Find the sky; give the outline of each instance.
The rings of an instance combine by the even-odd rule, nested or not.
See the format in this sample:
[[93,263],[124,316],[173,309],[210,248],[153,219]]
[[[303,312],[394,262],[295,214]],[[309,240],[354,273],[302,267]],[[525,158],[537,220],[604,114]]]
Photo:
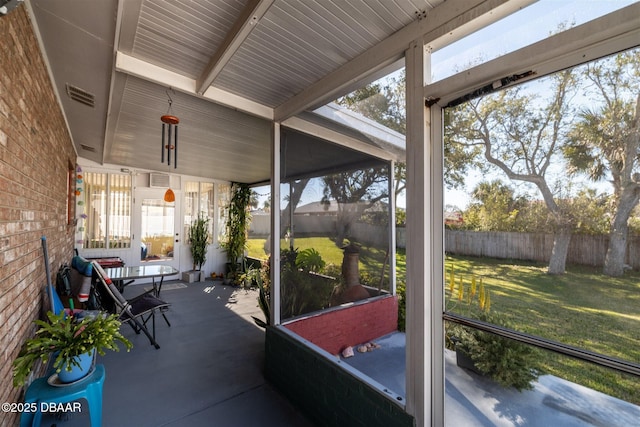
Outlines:
[[453,74],[466,64],[475,62],[479,59],[489,60],[511,52],[546,38],[550,33],[554,33],[562,25],[570,24],[576,26],[637,2],[637,0],[539,0],[526,8],[472,34],[432,54],[432,70],[434,81],[440,80]]
[[[456,73],[467,64],[476,63],[480,60],[487,61],[544,39],[562,25],[569,24],[574,27],[616,10],[637,2],[630,0],[541,0],[522,10],[432,54],[432,65],[433,81],[437,81]],[[469,174],[465,188],[461,190],[445,190],[445,205],[454,205],[462,209],[466,207],[470,200],[469,194],[481,180],[491,180],[495,178],[507,179],[503,173],[497,172],[489,176],[483,176],[476,171]],[[532,197],[540,197],[538,192],[530,185],[514,182],[509,182],[519,192],[530,193]],[[588,184],[600,191],[605,191],[610,187],[606,183]]]

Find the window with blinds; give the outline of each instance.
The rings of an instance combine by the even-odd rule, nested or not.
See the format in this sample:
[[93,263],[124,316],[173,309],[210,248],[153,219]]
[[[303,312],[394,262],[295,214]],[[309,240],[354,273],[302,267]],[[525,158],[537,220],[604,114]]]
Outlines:
[[194,182],[186,182],[185,187],[184,225],[184,235],[188,236],[189,226],[197,219],[199,214],[203,218],[209,218],[209,232],[210,236],[214,236],[214,183],[192,181]]
[[103,248],[114,249],[131,248],[131,206],[132,200],[131,175],[86,172],[84,176],[84,196],[86,220],[86,224],[83,234],[84,247],[88,249]]

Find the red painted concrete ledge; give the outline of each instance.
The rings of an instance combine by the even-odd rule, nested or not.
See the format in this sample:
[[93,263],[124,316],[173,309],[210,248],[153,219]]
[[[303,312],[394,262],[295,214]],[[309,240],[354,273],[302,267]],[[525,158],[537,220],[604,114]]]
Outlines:
[[346,347],[366,343],[397,330],[398,305],[396,296],[384,296],[346,304],[296,319],[284,325],[286,328],[332,354],[338,354]]

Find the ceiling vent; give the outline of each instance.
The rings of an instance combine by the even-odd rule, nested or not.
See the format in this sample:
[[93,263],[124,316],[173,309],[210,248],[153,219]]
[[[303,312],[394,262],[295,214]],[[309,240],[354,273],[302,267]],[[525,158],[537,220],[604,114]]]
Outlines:
[[149,178],[150,178],[149,185],[152,188],[170,188],[170,175],[166,174],[156,173],[150,173]]
[[80,147],[84,150],[91,152],[95,152],[96,151],[95,147],[92,147],[84,144],[80,144]]
[[67,95],[73,100],[93,108],[95,107],[95,95],[92,94],[84,90],[66,83],[65,86]]

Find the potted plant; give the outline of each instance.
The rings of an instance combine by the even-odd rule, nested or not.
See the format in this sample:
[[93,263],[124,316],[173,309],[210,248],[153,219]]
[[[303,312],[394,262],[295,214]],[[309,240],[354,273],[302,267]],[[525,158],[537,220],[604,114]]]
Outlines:
[[[536,363],[538,356],[536,350],[528,345],[473,328],[460,327],[466,330],[458,338],[455,346],[458,365],[469,368],[475,372],[489,377],[505,387],[514,387],[519,391],[533,389],[532,382],[538,378],[538,372],[532,368]],[[482,321],[509,328],[511,326],[504,316],[497,313],[482,312],[478,319]]]
[[246,266],[245,271],[237,276],[236,285],[241,286],[245,288],[250,288],[258,284],[259,274],[260,274],[260,270],[256,268],[251,266]]
[[265,319],[263,320],[253,316],[252,317],[256,325],[260,327],[265,328],[270,325],[270,296],[271,298],[270,289],[270,257],[269,259],[263,260],[257,276],[257,282],[259,290],[258,304],[264,315]]
[[[445,326],[445,343],[447,348],[456,352],[456,361],[459,366],[489,377],[506,387],[513,387],[520,391],[524,389],[532,389],[532,381],[537,380],[538,374],[534,368],[536,361],[536,350],[530,346],[474,328],[448,322]],[[456,309],[455,311],[465,316],[500,326],[510,328],[511,326],[505,316],[499,313],[492,312],[489,292],[484,287],[481,278],[477,284],[475,277],[472,277],[470,286],[465,288],[462,276],[456,280],[453,268],[449,274],[449,310]]]
[[190,246],[190,250],[193,262],[193,268],[191,271],[183,273],[183,279],[189,283],[193,282],[196,275],[198,281],[204,281],[205,276],[202,267],[206,260],[207,247],[209,243],[209,229],[208,231],[209,218],[205,218],[199,213],[198,217],[194,220],[189,229],[188,238]]
[[[120,322],[116,315],[105,315],[101,314],[94,317],[87,316],[80,320],[70,316],[66,317],[64,311],[57,315],[47,312],[48,321],[38,320],[34,322],[39,328],[34,336],[25,342],[18,356],[13,363],[13,383],[16,388],[24,385],[35,364],[39,360],[46,364],[49,358],[53,358],[53,368],[60,378],[60,382],[73,382],[86,374],[91,366],[95,352],[101,355],[105,355],[105,350],[119,351],[118,341],[124,344],[129,352],[133,344],[120,333]],[[86,373],[77,371],[88,357],[90,362]],[[64,374],[71,374],[67,379]]]
[[226,232],[224,241],[221,245],[227,254],[227,273],[226,277],[234,281],[237,274],[242,268],[243,263],[241,259],[244,255],[248,234],[248,228],[251,217],[249,210],[249,206],[251,199],[252,190],[247,184],[233,183],[231,187],[232,194],[230,204],[228,208],[228,216],[225,230]]

